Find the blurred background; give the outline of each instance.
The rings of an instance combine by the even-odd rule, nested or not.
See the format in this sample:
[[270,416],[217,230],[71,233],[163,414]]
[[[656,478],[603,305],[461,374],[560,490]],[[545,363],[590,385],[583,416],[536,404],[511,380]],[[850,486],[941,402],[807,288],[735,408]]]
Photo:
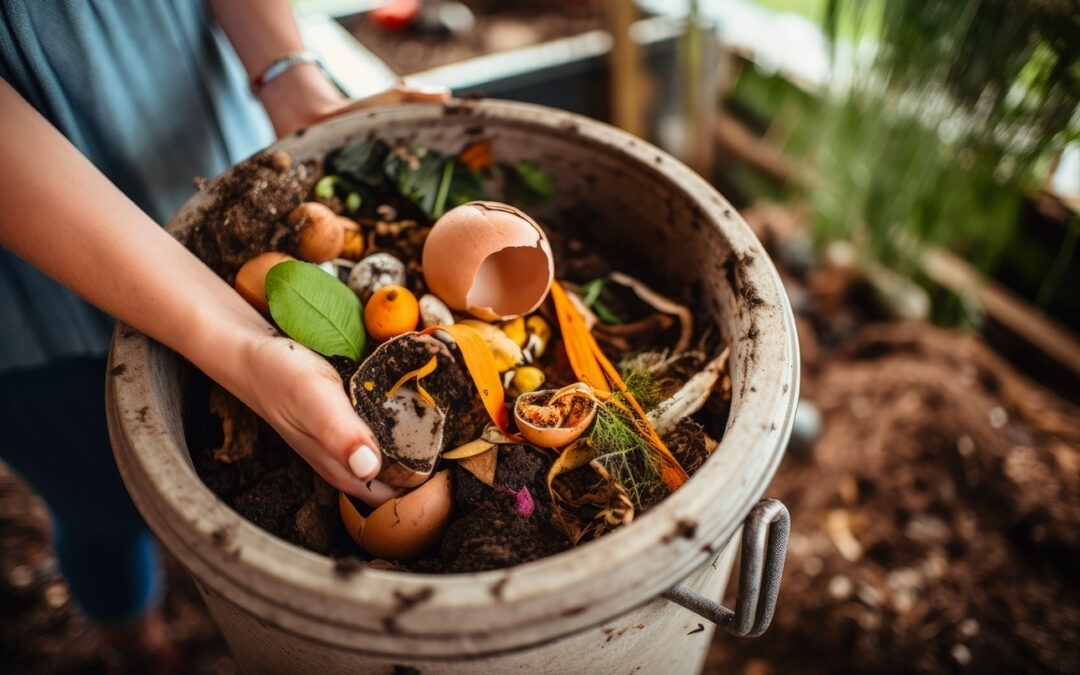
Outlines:
[[[450,86],[457,95],[515,99],[566,109],[616,124],[661,146],[710,179],[749,222],[778,266],[797,316],[803,358],[802,397],[792,444],[768,495],[784,500],[794,517],[784,581],[773,627],[758,640],[716,636],[705,672],[1080,672],[1080,261],[1080,7],[1075,0],[696,0],[296,0],[307,46],[320,51],[351,94],[363,97],[399,79]],[[109,661],[77,614],[49,551],[47,514],[39,501],[0,464],[0,669],[79,673],[108,669]],[[193,672],[233,673],[236,669],[190,581],[173,569],[167,607],[170,631],[189,653]]]

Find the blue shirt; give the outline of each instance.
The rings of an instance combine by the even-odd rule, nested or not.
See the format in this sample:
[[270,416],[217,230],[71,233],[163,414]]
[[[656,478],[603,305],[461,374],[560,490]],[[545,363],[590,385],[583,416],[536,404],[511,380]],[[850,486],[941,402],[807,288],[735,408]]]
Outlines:
[[[213,176],[274,140],[265,112],[247,90],[246,76],[230,46],[200,0],[4,0],[0,5],[0,74],[125,193],[159,223],[165,223],[193,192],[192,178]],[[5,249],[0,249],[0,372],[36,366],[67,357],[105,355],[113,321]],[[92,200],[94,195],[70,194],[72,200]],[[20,141],[6,136],[0,120],[0,135],[5,143]]]

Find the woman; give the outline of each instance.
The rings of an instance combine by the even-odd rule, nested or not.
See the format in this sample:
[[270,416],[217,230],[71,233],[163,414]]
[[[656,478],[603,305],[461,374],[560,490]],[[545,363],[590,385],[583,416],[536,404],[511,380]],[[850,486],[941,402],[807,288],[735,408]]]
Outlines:
[[[154,544],[130,502],[113,465],[104,422],[104,359],[112,323],[99,309],[175,349],[258,413],[333,486],[376,504],[390,497],[390,489],[372,480],[382,461],[370,430],[352,409],[336,372],[322,358],[283,337],[228,286],[159,227],[190,194],[192,177],[213,175],[280,136],[356,105],[339,91],[303,46],[287,0],[157,0],[153,1],[6,0],[0,7],[0,104],[4,140],[0,150],[0,419],[6,439],[0,453],[48,502],[54,516],[58,557],[87,616],[151,652],[166,644],[157,606],[160,582]],[[447,93],[398,88],[382,100],[441,100]],[[256,83],[261,112],[247,86]],[[233,49],[221,39],[216,19]]]

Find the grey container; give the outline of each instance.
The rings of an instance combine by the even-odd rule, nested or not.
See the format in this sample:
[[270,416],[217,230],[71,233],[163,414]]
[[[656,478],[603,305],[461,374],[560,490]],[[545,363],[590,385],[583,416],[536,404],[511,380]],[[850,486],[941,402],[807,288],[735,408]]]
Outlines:
[[[744,221],[710,185],[663,151],[611,127],[573,114],[525,104],[488,101],[456,101],[443,105],[418,105],[365,111],[324,123],[277,144],[298,157],[315,157],[373,133],[386,139],[405,138],[445,151],[457,152],[470,131],[493,139],[499,159],[538,161],[555,179],[559,188],[553,203],[533,213],[542,221],[553,214],[588,214],[577,226],[593,228],[651,264],[651,269],[629,271],[696,289],[717,330],[731,344],[732,407],[725,434],[713,455],[684,487],[627,527],[570,551],[505,570],[443,577],[366,569],[347,577],[334,572],[334,561],[286,543],[251,524],[218,499],[197,477],[187,449],[181,416],[185,361],[127,326],[118,326],[109,359],[113,373],[107,389],[109,424],[119,468],[136,504],[158,537],[192,574],[241,666],[249,672],[400,672],[405,667],[434,672],[694,672],[703,664],[714,627],[698,630],[701,617],[659,596],[664,594],[686,604],[721,595],[737,545],[733,539],[772,479],[790,434],[798,393],[798,353],[793,318],[777,273]],[[755,610],[759,566],[747,565],[736,629],[746,634],[770,619],[783,537],[775,537],[765,575],[765,601]],[[206,189],[192,197],[168,226],[183,241],[208,201]],[[730,614],[718,610],[720,620],[732,623]]]

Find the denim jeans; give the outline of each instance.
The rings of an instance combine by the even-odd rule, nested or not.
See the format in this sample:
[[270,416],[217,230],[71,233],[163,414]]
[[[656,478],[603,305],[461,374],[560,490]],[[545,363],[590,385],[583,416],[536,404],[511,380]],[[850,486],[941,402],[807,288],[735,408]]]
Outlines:
[[0,374],[0,456],[42,496],[52,512],[56,553],[72,591],[88,618],[102,624],[120,625],[136,620],[159,601],[162,585],[157,546],[126,492],[115,464],[107,434],[104,397],[106,370],[104,359],[79,358],[60,361],[46,366]]

